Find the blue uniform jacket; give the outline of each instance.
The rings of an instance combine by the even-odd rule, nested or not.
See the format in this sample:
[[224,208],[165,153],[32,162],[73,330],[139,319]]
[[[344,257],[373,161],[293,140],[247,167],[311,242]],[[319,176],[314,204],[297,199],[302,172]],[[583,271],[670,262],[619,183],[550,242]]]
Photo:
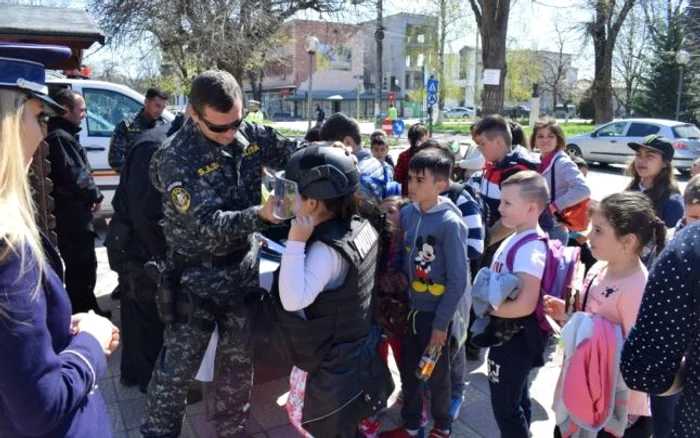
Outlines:
[[[111,424],[104,402],[96,386],[97,380],[104,375],[107,365],[103,349],[95,338],[85,332],[72,337],[70,332],[71,305],[60,278],[51,267],[47,267],[44,285],[36,300],[31,300],[31,293],[38,279],[38,272],[31,262],[22,274],[20,258],[11,250],[0,263],[0,305],[3,311],[9,314],[9,319],[0,315],[0,437],[33,437],[112,438]],[[55,261],[58,253],[52,248],[48,248],[49,257]],[[0,239],[0,254],[7,250],[6,243]]]

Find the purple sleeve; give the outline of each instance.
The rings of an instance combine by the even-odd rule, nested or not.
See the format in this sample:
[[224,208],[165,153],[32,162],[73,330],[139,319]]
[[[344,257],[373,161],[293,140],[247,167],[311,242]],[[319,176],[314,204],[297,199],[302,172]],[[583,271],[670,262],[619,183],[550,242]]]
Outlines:
[[[96,339],[84,332],[73,337],[65,348],[57,354],[52,347],[52,337],[46,324],[47,304],[43,289],[37,298],[32,299],[33,286],[37,279],[37,271],[32,269],[19,276],[19,260],[6,260],[0,266],[0,294],[2,298],[2,310],[6,315],[0,314],[0,370],[0,396],[5,402],[6,414],[17,430],[28,436],[43,435],[49,433],[81,406],[99,379],[105,372],[107,364],[103,350]],[[66,293],[60,290],[55,293]]]

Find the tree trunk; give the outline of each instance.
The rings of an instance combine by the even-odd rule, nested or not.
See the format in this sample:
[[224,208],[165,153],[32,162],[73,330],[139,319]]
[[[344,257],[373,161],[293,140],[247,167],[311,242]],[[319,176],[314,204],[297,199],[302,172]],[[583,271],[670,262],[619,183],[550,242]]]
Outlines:
[[445,70],[446,66],[445,57],[445,46],[447,27],[446,19],[447,13],[447,9],[446,0],[439,0],[439,12],[440,16],[439,31],[438,64],[438,77],[439,81],[438,98],[438,114],[436,122],[439,125],[443,123],[444,104],[445,100],[446,91]]
[[377,47],[376,53],[377,71],[377,78],[375,88],[375,123],[380,127],[381,121],[376,123],[376,119],[381,113],[381,105],[383,86],[383,66],[382,62],[383,58],[383,40],[384,36],[383,17],[383,0],[377,0],[377,28],[375,32],[375,39]]
[[602,42],[604,48],[600,54],[596,53],[595,70],[595,74],[592,86],[592,95],[595,113],[594,114],[594,123],[597,125],[611,121],[614,116],[613,111],[612,74],[612,46],[614,43],[609,36],[608,39]]
[[506,44],[508,21],[510,9],[510,0],[504,0],[496,2],[486,0],[480,2],[481,8],[480,30],[483,42],[482,57],[484,69],[495,69],[500,70],[500,78],[499,85],[484,85],[483,98],[483,115],[496,114],[503,114],[505,87],[505,80],[507,71],[506,58]]

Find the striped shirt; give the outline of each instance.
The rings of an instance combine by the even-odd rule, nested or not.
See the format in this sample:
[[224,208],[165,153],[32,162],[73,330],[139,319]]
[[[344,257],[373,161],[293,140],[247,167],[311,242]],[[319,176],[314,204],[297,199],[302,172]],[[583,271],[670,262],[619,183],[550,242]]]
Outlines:
[[473,260],[480,258],[484,250],[484,242],[485,232],[480,209],[478,203],[470,194],[467,190],[463,190],[455,203],[462,215],[462,219],[468,230],[468,259]]

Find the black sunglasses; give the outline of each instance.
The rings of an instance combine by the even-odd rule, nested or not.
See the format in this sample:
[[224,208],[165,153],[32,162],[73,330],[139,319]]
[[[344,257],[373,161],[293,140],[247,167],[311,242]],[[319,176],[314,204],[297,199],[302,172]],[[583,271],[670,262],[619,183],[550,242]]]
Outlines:
[[202,115],[198,113],[199,118],[209,130],[215,133],[225,133],[231,130],[238,130],[243,121],[243,117],[230,124],[220,125],[216,125],[211,123],[205,119]]

